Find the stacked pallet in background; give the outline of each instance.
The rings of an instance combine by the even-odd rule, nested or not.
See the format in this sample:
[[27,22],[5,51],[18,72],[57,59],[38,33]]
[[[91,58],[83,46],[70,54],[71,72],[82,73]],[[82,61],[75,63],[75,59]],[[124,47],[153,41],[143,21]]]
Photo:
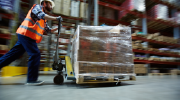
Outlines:
[[134,70],[135,74],[147,74],[147,67],[145,67],[145,64],[134,64]]
[[107,7],[104,7],[104,15],[102,15],[106,18],[115,20],[113,19],[115,19],[115,10],[111,8]]
[[58,14],[62,14],[68,16],[70,16],[70,10],[71,4],[71,0],[54,0],[54,2],[56,5],[53,9],[53,13]]
[[168,13],[168,7],[164,5],[160,4],[158,4],[154,6],[149,10],[147,11],[147,15],[155,19],[160,19],[167,20],[169,18]]
[[178,24],[180,24],[180,12],[176,12],[175,15],[175,22]]
[[44,35],[41,42],[37,44],[39,49],[41,53],[40,66],[40,70],[44,70],[45,67],[48,67],[49,59],[48,60],[49,56],[48,48],[49,42],[49,37]]
[[[98,13],[100,17],[103,17],[109,19],[115,20],[115,18],[116,14],[115,16],[116,10],[111,8],[100,5],[99,6],[99,13]],[[94,10],[94,9],[93,8],[93,10]]]
[[[145,10],[145,0],[127,0],[123,2],[121,6],[122,7],[126,9],[127,10],[140,12],[144,12]],[[136,19],[136,17],[131,14],[127,14],[129,13],[122,10],[120,11],[119,12],[119,20],[126,20],[127,22],[127,20],[131,21],[132,19]]]
[[[54,2],[56,5],[53,9],[53,13],[58,14],[62,14],[63,2],[63,0],[54,0]],[[57,7],[57,5],[58,5],[58,6]]]
[[88,4],[83,2],[81,2],[80,5],[80,18],[87,18],[87,14],[89,14],[87,12],[88,8]]
[[77,79],[81,77],[82,76],[97,76],[101,75],[105,77],[105,76],[112,75],[112,76],[125,74],[127,75],[131,75],[134,73],[133,70],[133,57],[131,45],[131,31],[130,27],[122,26],[117,26],[111,27],[113,26],[78,26],[78,27],[74,36],[72,51],[72,65],[74,66],[75,74]]
[[62,14],[68,16],[70,16],[70,10],[71,4],[71,0],[63,0],[62,6],[63,4],[62,9]]
[[75,17],[86,18],[87,14],[87,12],[88,4],[86,3],[74,0],[70,1],[72,0],[54,0],[55,4],[59,6],[55,6],[53,9],[53,13],[56,14],[61,14],[63,15]]
[[131,35],[134,36],[142,37],[146,38],[146,35],[142,32],[138,31],[140,30],[135,30],[135,32]]
[[146,50],[148,48],[142,44],[142,41],[138,40],[136,41],[132,41],[132,48],[135,49]]
[[173,57],[163,57],[155,56],[151,56],[147,59],[150,61],[158,61],[171,62],[179,62],[180,60],[179,58]]
[[[76,1],[74,0],[71,2],[71,14],[70,15],[74,17],[84,17],[85,16],[85,13],[84,10],[86,10],[86,8],[84,6],[85,6],[85,3],[81,3],[81,5],[80,5],[80,1]],[[79,16],[79,12],[80,12],[80,16]],[[79,11],[79,10],[81,10]],[[80,9],[81,8],[81,9]]]
[[180,70],[176,69],[172,69],[174,70],[171,70],[171,74],[174,75],[180,75]]
[[149,39],[159,41],[168,43],[177,44],[178,43],[178,39],[174,39],[173,37],[164,36],[160,36],[160,34],[159,33],[155,33],[153,34],[149,34],[147,35],[147,39]]

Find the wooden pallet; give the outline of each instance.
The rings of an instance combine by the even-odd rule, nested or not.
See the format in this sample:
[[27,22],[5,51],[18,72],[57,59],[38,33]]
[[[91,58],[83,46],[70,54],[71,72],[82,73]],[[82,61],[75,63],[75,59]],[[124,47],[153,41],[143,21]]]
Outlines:
[[146,37],[146,35],[139,34],[133,33],[132,36],[142,37]]
[[[82,75],[78,75],[76,79],[76,83],[78,84],[82,84],[95,83],[110,83],[114,82],[129,81],[135,81],[136,79],[136,77],[135,76],[131,76],[130,74],[129,79],[118,79],[114,78],[117,76],[112,75],[108,75],[107,78],[101,78],[103,79],[99,78],[97,78],[101,76],[97,76],[91,75],[93,76]],[[89,77],[89,79],[86,79],[86,77]]]
[[[131,22],[133,20],[139,18],[137,16],[133,14],[127,13],[127,14],[123,16],[120,20],[120,21]],[[140,13],[143,13],[139,11],[135,9],[134,9],[130,11]]]
[[147,48],[145,48],[137,47],[133,46],[133,49],[143,50],[147,50]]
[[[156,21],[149,21],[147,24],[148,27],[152,29],[161,30],[165,29],[171,26],[163,24],[162,24]],[[159,20],[161,20],[160,18]],[[163,19],[163,21],[164,21],[164,20]]]
[[143,76],[147,75],[147,73],[136,73],[136,76]]
[[149,73],[150,76],[157,75],[172,75],[172,73]]
[[141,60],[147,60],[147,58],[143,57],[134,57],[134,59]]

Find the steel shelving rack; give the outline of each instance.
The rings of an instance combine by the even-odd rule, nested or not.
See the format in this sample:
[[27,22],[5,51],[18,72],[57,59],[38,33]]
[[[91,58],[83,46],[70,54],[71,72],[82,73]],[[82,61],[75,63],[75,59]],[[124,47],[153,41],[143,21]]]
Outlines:
[[[12,11],[7,11],[1,8],[0,9],[0,14],[1,20],[5,19],[12,20],[14,17],[14,12]],[[8,44],[8,40],[12,39],[11,38],[11,34],[9,33],[10,34],[6,34],[0,33],[0,39],[5,39],[6,43],[6,46]],[[0,50],[0,55],[3,55],[9,51],[7,50]],[[8,28],[10,26],[10,22],[9,21]]]
[[[172,21],[168,21],[157,19],[155,19],[151,17],[146,15],[146,13],[141,13],[134,11],[127,10],[127,9],[120,6],[124,1],[125,0],[119,0],[119,2],[116,0],[94,0],[94,3],[96,3],[103,6],[111,8],[118,11],[122,10],[138,18],[142,18],[142,26],[136,26],[138,25],[133,26],[137,28],[134,29],[142,30],[143,33],[147,34],[148,32],[148,31],[152,33],[153,32],[158,32],[161,30],[163,30],[169,28],[173,28],[173,36],[179,38],[180,38],[180,25],[176,23],[170,22]],[[148,7],[146,9],[153,6],[157,4],[163,4],[169,7],[167,8],[170,9],[171,9],[171,13],[173,14],[178,10],[180,10],[180,7],[169,3],[164,2],[160,0],[146,0],[146,5],[148,5]],[[116,20],[105,18],[101,16],[98,16],[98,12],[97,12],[92,16],[97,16],[91,19],[97,18],[93,21],[103,22],[112,25],[122,24],[125,25],[131,25],[130,22],[128,22]],[[134,36],[132,36],[132,40],[141,40],[148,43],[152,43],[161,45],[166,46],[170,46],[174,48],[180,48],[180,44],[175,44],[167,43],[159,41],[152,40],[140,37]],[[176,68],[180,69],[180,63],[178,62],[169,62],[157,61],[139,60],[134,60],[135,63],[141,63],[148,64],[148,72],[150,72],[150,68],[151,68],[150,64],[156,64],[173,65],[177,65],[178,67]],[[133,49],[133,52],[138,53],[143,53],[147,55],[148,56],[151,54],[156,55],[172,57],[180,57],[180,55],[170,54],[168,53],[156,52],[145,50],[141,50]],[[169,34],[171,33],[163,32],[161,33],[165,34]],[[97,7],[95,7],[95,10],[98,10]],[[98,25],[97,23],[96,25]]]

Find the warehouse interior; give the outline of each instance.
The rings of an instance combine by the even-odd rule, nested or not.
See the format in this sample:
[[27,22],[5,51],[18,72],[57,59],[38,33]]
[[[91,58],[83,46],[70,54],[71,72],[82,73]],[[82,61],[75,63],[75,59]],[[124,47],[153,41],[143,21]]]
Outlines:
[[107,100],[111,99],[116,100],[151,100],[155,99],[162,100],[180,100],[180,15],[180,0],[52,0],[56,6],[50,12],[46,12],[47,15],[55,17],[61,16],[63,20],[62,21],[52,20],[47,21],[49,27],[59,29],[53,32],[44,32],[42,38],[41,42],[36,44],[41,54],[40,53],[39,79],[45,81],[41,86],[29,86],[25,85],[28,75],[28,59],[30,59],[28,53],[25,53],[6,66],[2,66],[1,58],[12,49],[18,40],[17,30],[27,16],[28,13],[34,4],[39,4],[44,0],[0,0],[0,69],[0,88],[0,100],[8,100],[12,99],[17,100],[31,100],[35,99],[40,100],[59,99],[68,100],[72,99],[79,100]]

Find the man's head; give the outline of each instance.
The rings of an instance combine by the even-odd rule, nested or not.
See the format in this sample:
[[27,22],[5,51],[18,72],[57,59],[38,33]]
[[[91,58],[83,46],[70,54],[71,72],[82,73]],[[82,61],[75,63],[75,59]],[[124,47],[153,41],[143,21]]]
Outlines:
[[50,12],[53,8],[55,5],[53,1],[51,0],[41,0],[41,5],[45,8],[43,9]]

